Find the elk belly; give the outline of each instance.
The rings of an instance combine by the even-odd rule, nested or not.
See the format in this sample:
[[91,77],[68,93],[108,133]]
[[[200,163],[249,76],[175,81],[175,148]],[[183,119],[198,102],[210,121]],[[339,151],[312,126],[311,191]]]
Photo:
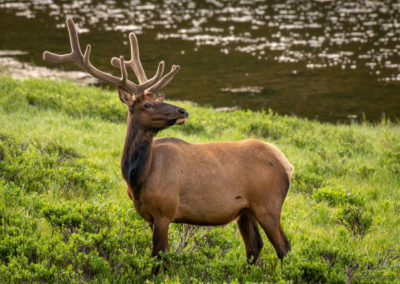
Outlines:
[[195,176],[191,181],[182,185],[179,192],[179,204],[177,217],[175,222],[182,222],[203,225],[219,225],[228,223],[236,219],[240,212],[249,205],[243,188],[231,183],[232,179],[215,178],[216,173],[215,166],[203,169],[202,177]]
[[[223,225],[231,222],[237,218],[242,210],[246,208],[247,202],[242,199],[234,197],[230,200],[218,198],[219,200],[206,199],[198,200],[186,200],[186,203],[181,202],[178,209],[178,213],[173,222],[180,223],[187,223],[197,225]],[[233,199],[236,202],[228,202]]]

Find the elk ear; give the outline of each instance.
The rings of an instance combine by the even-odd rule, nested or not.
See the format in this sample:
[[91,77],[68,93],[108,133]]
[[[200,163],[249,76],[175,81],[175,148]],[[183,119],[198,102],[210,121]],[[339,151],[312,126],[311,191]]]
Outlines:
[[127,91],[124,88],[120,87],[118,88],[119,96],[119,97],[121,101],[122,102],[128,106],[132,105],[134,103],[134,99],[132,95]]
[[164,101],[165,97],[165,93],[161,92],[160,92],[159,96],[154,100],[157,102],[162,103]]

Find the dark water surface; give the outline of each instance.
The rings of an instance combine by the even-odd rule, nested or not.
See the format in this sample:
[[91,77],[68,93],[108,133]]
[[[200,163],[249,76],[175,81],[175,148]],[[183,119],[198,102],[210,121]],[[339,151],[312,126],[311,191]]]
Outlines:
[[182,68],[174,80],[166,89],[169,98],[194,101],[200,104],[209,104],[215,106],[235,106],[257,110],[270,108],[279,113],[319,119],[323,121],[344,122],[361,119],[364,114],[369,121],[380,120],[384,112],[388,118],[400,119],[400,1],[298,1],[294,0],[276,1],[223,1],[219,0],[197,1],[191,0],[147,1],[93,0],[69,1],[47,0],[18,1],[0,0],[0,50],[16,50],[27,51],[26,55],[17,56],[20,60],[37,65],[76,71],[75,65],[45,63],[42,59],[42,51],[47,50],[63,53],[69,52],[70,48],[65,23],[66,16],[72,16],[80,29],[82,50],[88,42],[92,44],[92,62],[101,69],[118,75],[118,71],[110,66],[110,57],[122,55],[129,59],[128,33],[133,30],[138,35],[143,65],[149,77],[153,75],[160,60],[165,59],[168,70],[172,64],[179,64]]

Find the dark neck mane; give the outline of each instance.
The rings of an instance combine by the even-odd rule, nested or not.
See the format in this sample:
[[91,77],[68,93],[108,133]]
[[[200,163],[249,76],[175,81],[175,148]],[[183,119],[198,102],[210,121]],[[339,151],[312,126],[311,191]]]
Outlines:
[[142,127],[134,123],[128,116],[128,125],[124,148],[121,163],[122,175],[133,191],[135,200],[139,200],[140,191],[144,185],[150,169],[152,154],[151,146],[153,138],[157,132]]

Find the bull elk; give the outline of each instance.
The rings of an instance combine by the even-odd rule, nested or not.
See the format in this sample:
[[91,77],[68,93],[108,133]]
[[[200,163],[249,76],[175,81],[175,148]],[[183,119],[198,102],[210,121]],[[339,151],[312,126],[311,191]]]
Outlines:
[[[281,259],[287,254],[291,246],[281,227],[280,219],[282,206],[288,190],[293,167],[282,153],[273,145],[257,140],[200,144],[191,144],[176,138],[171,137],[154,139],[158,132],[171,126],[183,124],[189,115],[185,109],[163,102],[165,95],[155,95],[174,78],[180,67],[174,65],[169,73],[161,77],[164,70],[164,61],[160,62],[155,76],[148,80],[141,64],[137,39],[134,33],[130,33],[131,60],[125,61],[123,57],[111,59],[111,65],[120,69],[121,78],[101,71],[91,64],[90,59],[91,46],[89,44],[83,54],[81,50],[77,31],[72,19],[67,19],[67,24],[72,52],[68,54],[59,55],[46,51],[43,55],[44,60],[61,63],[72,62],[94,77],[117,86],[120,100],[128,107],[127,130],[121,162],[122,175],[127,184],[127,191],[139,215],[150,224],[153,234],[153,245],[152,256],[159,256],[159,251],[169,251],[168,236],[168,228],[171,223],[182,223],[211,226],[224,225],[236,220],[245,244],[248,263],[255,263],[264,245],[258,227],[259,223]],[[127,66],[132,68],[138,79],[139,85],[128,80]]]

